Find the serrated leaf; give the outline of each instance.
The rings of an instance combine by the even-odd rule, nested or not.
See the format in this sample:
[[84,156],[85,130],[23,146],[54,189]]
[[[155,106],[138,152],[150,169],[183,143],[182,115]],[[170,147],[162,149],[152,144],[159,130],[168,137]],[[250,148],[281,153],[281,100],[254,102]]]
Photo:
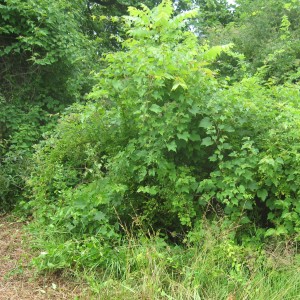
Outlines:
[[156,186],[142,186],[138,188],[137,192],[140,192],[149,194],[154,196],[155,195],[158,193]]
[[288,232],[286,228],[282,226],[279,226],[276,231],[276,235],[278,235],[287,234]]
[[251,223],[251,221],[247,216],[243,216],[240,221],[241,224],[247,224]]
[[244,209],[251,210],[253,209],[253,203],[251,201],[247,200],[244,202],[243,208],[244,206]]
[[75,199],[74,203],[74,207],[81,208],[79,209],[83,209],[87,206],[87,202],[84,200],[80,198],[79,199]]
[[224,125],[224,126],[223,130],[227,132],[233,132],[236,130],[234,128],[229,125]]
[[173,91],[175,90],[180,86],[185,90],[188,88],[184,80],[180,78],[177,78],[175,81],[171,90]]
[[213,162],[217,161],[218,157],[217,159],[217,155],[213,154],[215,155],[213,155],[209,157],[209,161]]
[[203,56],[204,60],[208,61],[212,61],[216,59],[222,52],[228,52],[229,49],[233,47],[233,43],[231,43],[229,44],[220,46],[216,46],[212,47],[203,54]]
[[273,236],[276,234],[276,230],[273,228],[271,228],[266,231],[264,236],[266,237]]

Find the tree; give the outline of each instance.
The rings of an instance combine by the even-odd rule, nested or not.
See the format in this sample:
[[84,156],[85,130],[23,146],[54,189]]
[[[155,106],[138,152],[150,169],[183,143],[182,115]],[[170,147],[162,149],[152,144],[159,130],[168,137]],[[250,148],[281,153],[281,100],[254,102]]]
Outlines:
[[81,1],[72,2],[60,1],[52,2],[47,0],[33,1],[6,0],[1,2],[0,9],[0,82],[1,98],[0,119],[0,135],[1,155],[0,188],[1,209],[8,209],[8,203],[13,204],[23,188],[23,181],[32,151],[32,145],[39,140],[43,132],[49,129],[56,119],[54,115],[71,103],[81,98],[84,93],[88,91],[88,79],[93,55],[93,46],[81,30],[82,17],[81,12],[83,8]]
[[235,11],[233,22],[225,28],[216,28],[210,31],[209,39],[214,44],[233,42],[235,45],[235,50],[243,55],[248,63],[248,71],[252,74],[259,72],[262,79],[271,84],[281,84],[285,82],[296,82],[299,78],[299,60],[300,56],[299,47],[299,20],[298,16],[300,12],[299,2],[294,0],[288,1],[248,1],[237,1],[238,5]]

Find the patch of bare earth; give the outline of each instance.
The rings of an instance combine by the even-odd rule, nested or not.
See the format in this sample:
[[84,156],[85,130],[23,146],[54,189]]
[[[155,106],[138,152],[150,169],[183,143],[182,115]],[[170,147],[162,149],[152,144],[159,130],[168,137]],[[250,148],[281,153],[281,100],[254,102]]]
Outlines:
[[83,296],[83,294],[86,288],[83,284],[77,284],[70,279],[67,279],[52,275],[36,277],[33,271],[29,266],[30,258],[30,252],[27,246],[28,236],[26,240],[26,234],[23,229],[24,223],[16,221],[12,221],[10,217],[0,216],[0,300],[21,300],[60,299],[89,299]]

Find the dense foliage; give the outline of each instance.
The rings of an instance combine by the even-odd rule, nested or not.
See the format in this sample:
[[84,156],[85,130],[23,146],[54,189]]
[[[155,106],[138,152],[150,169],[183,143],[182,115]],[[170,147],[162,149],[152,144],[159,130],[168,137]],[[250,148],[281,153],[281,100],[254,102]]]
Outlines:
[[[241,291],[258,267],[247,258],[254,256],[258,263],[269,263],[262,243],[276,243],[281,240],[297,241],[300,233],[300,185],[299,176],[300,162],[299,21],[297,17],[300,7],[297,1],[238,1],[235,8],[224,1],[180,1],[174,5],[167,0],[158,5],[154,0],[137,8],[128,5],[139,5],[134,1],[77,1],[70,3],[61,0],[51,4],[48,0],[32,1],[6,0],[1,5],[1,34],[5,42],[0,49],[2,71],[1,75],[0,148],[0,195],[3,209],[22,195],[21,207],[34,216],[33,232],[42,251],[35,264],[41,269],[75,268],[112,268],[118,264],[117,277],[148,265],[148,241],[154,244],[153,261],[159,261],[167,271],[191,284],[196,282],[185,277],[184,264],[191,265],[191,258],[208,249],[207,260],[212,269],[205,280],[200,275],[198,285],[204,290],[214,278],[221,282],[226,274]],[[211,247],[210,233],[218,239]],[[216,255],[220,259],[218,267],[213,267]],[[128,9],[129,15],[121,17]],[[27,187],[23,193],[24,179]]]
[[82,32],[81,28],[82,16],[81,18],[82,4],[79,0],[71,3],[64,1],[30,1],[9,0],[0,2],[0,35],[1,39],[0,52],[0,85],[1,89],[0,132],[1,157],[0,162],[0,198],[2,202],[1,209],[6,210],[15,203],[23,189],[24,179],[32,152],[31,146],[41,138],[42,133],[48,130],[56,119],[55,114],[81,97],[88,89],[92,82],[88,82],[89,62],[93,55],[91,50],[93,46]]
[[[282,84],[286,82],[296,83],[299,79],[299,61],[300,57],[299,46],[299,39],[300,35],[299,26],[299,18],[300,8],[299,1],[295,0],[287,1],[261,1],[257,0],[253,1],[244,0],[240,0],[235,10],[235,16],[232,22],[226,26],[210,27],[209,37],[212,42],[217,44],[232,41],[235,45],[234,50],[242,54],[248,63],[247,72],[253,75],[256,74],[260,76],[261,83],[265,81],[269,84],[274,85]],[[225,76],[235,76],[237,62],[231,58],[224,60],[222,70]]]
[[[60,242],[84,239],[97,238],[101,246],[110,248],[118,244],[126,228],[160,231],[162,235],[178,242],[187,241],[186,234],[196,231],[203,217],[214,218],[216,213],[225,216],[229,224],[235,223],[241,226],[235,236],[242,238],[254,228],[261,228],[266,236],[299,233],[299,187],[298,178],[299,160],[298,156],[299,138],[299,89],[293,86],[264,87],[256,77],[246,78],[230,86],[222,79],[216,79],[208,66],[222,53],[230,54],[231,45],[210,47],[206,45],[200,47],[196,34],[183,30],[186,18],[196,16],[196,11],[185,12],[174,17],[171,2],[165,1],[152,11],[145,7],[141,10],[130,8],[130,16],[124,19],[128,37],[122,44],[123,50],[105,55],[103,59],[104,68],[96,75],[97,83],[90,94],[88,103],[83,105],[73,105],[47,140],[39,145],[35,158],[35,167],[28,182],[32,189],[33,196],[31,205],[39,222],[44,225],[51,224],[51,231],[60,232]],[[94,259],[98,260],[100,254],[94,248]]]

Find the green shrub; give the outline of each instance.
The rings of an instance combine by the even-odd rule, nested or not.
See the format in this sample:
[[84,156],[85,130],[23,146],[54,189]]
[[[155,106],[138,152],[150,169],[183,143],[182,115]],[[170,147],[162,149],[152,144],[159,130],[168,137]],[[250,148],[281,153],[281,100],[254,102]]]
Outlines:
[[83,34],[81,24],[83,23],[85,6],[82,1],[74,1],[70,3],[64,0],[56,1],[41,0],[35,1],[5,0],[0,3],[0,33],[1,37],[0,54],[0,88],[1,92],[0,101],[0,210],[9,211],[23,197],[24,181],[28,174],[33,151],[32,146],[40,140],[43,133],[53,127],[57,120],[56,114],[75,101],[82,100],[82,96],[93,83],[89,75],[92,57],[96,57],[92,42]]
[[[129,38],[123,44],[124,50],[104,56],[105,66],[96,76],[98,81],[89,97],[89,104],[73,106],[48,139],[39,145],[35,157],[35,168],[28,183],[32,194],[31,206],[35,214],[38,226],[51,226],[50,236],[59,233],[62,243],[81,249],[92,239],[100,243],[97,247],[112,248],[120,242],[125,229],[138,224],[145,231],[152,229],[171,239],[192,230],[202,217],[214,218],[216,210],[228,216],[229,222],[239,223],[244,231],[255,227],[267,229],[266,235],[278,236],[299,233],[299,140],[299,90],[294,86],[267,88],[260,85],[255,78],[246,79],[230,87],[215,79],[211,70],[206,67],[223,51],[227,52],[231,45],[213,47],[199,46],[196,36],[190,32],[183,31],[185,18],[195,16],[195,11],[187,12],[172,18],[173,9],[170,1],[165,1],[151,12],[145,6],[142,11],[132,8],[125,22]],[[60,266],[59,256],[52,252],[56,259],[54,266]],[[82,259],[93,259],[93,254]],[[95,263],[100,258],[96,254]],[[61,245],[63,251],[69,251]]]

